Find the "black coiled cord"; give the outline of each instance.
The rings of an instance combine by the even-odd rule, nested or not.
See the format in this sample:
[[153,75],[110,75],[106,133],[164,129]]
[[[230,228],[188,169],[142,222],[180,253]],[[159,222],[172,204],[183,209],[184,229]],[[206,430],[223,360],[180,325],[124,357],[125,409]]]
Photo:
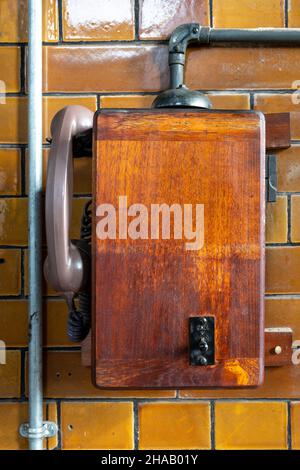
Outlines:
[[[69,339],[73,342],[79,342],[83,341],[89,332],[91,323],[91,283],[89,278],[88,280],[86,290],[78,293],[76,297],[78,300],[78,308],[77,308],[73,297],[71,309],[69,312],[67,330]],[[84,208],[81,224],[80,240],[77,245],[80,250],[90,257],[91,247],[91,236],[92,216],[91,205],[92,201],[89,201]],[[89,277],[90,279],[90,272]]]

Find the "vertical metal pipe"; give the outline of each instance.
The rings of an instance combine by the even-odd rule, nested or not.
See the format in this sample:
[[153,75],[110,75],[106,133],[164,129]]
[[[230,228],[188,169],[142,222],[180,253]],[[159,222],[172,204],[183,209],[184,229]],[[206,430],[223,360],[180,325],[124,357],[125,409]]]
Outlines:
[[28,90],[29,94],[28,121],[29,167],[29,287],[29,310],[28,314],[29,328],[29,428],[33,431],[29,437],[29,448],[33,450],[41,450],[43,446],[43,439],[40,434],[43,427],[42,366],[42,286],[41,231],[42,164],[42,0],[28,0],[28,29],[29,33],[28,46]]

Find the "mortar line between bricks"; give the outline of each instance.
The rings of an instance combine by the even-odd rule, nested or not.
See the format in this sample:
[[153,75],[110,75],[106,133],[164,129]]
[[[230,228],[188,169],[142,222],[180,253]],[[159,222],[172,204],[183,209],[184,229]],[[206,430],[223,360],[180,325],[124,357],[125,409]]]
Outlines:
[[[1,244],[0,247],[0,249],[21,249],[28,248],[28,246],[26,245],[11,245]],[[28,198],[23,198],[26,199]]]
[[26,165],[25,148],[23,147],[24,148],[20,148],[20,162],[21,168],[20,166],[21,185],[21,195],[24,196],[26,195]]
[[288,243],[292,244],[291,231],[292,227],[291,226],[291,219],[292,215],[291,210],[291,194],[287,195],[287,237]]
[[[84,97],[88,96],[95,97],[99,94],[101,96],[118,96],[123,95],[127,96],[136,95],[141,96],[156,95],[162,91],[161,88],[153,91],[130,90],[116,91],[103,91],[99,92],[99,90],[79,91],[43,91],[43,97]],[[196,90],[209,94],[228,95],[251,94],[258,95],[263,94],[275,96],[286,95],[286,94],[291,95],[296,91],[290,88],[282,88],[278,89],[262,88],[255,89],[247,88],[210,89],[202,88],[196,88]],[[28,94],[24,92],[8,92],[4,95],[8,98],[13,97],[28,98]]]
[[25,94],[25,86],[26,76],[25,57],[25,47],[22,46],[20,50],[20,69],[19,73],[20,79],[20,92],[23,94]]
[[9,397],[7,398],[0,398],[0,403],[24,403],[28,402],[28,401],[27,397],[21,398],[23,397]]
[[24,296],[20,294],[21,295],[1,295],[0,297],[0,301],[13,301],[28,300],[28,294],[26,297],[24,294]]
[[289,242],[281,243],[267,243],[265,244],[266,248],[286,247],[287,248],[298,247],[300,246],[300,242],[293,242],[287,241]]
[[211,446],[211,450],[215,450],[215,400],[211,400],[210,405],[210,430]]
[[292,436],[291,417],[291,401],[289,400],[287,404],[287,428],[286,433],[287,431],[287,442],[288,450],[291,450],[292,448]]
[[61,400],[59,399],[58,398],[56,402],[57,410],[57,424],[58,428],[57,441],[57,447],[60,451],[62,448],[62,428],[61,430],[62,424],[61,405]]
[[26,373],[25,354],[26,354],[24,349],[20,349],[21,356],[20,373],[20,397],[21,399],[25,399],[25,391],[26,377]]
[[[63,39],[63,11],[62,0],[58,0],[58,29],[59,41],[54,43],[58,44],[62,43]],[[49,42],[45,41],[45,42],[43,41],[42,45],[48,45],[49,43]],[[51,45],[52,43],[50,42]]]
[[[237,403],[235,402],[252,403],[254,402],[259,403],[263,402],[270,403],[287,403],[291,400],[294,402],[300,402],[300,398],[282,398],[244,397],[190,397],[184,397],[179,400],[174,397],[138,397],[133,395],[130,397],[107,396],[97,397],[98,396],[91,397],[80,395],[76,397],[65,397],[61,396],[53,397],[44,395],[44,400],[51,401],[60,400],[61,402],[72,403],[82,402],[83,403],[105,403],[109,402],[120,403],[132,403],[136,401],[138,404],[143,403],[147,404],[152,403],[168,403],[170,402],[179,404],[190,403],[203,403],[210,404],[210,401],[227,402]],[[0,401],[4,400],[8,401],[11,399],[4,398],[6,399],[0,398]],[[141,390],[146,393],[148,390]]]
[[255,106],[255,99],[253,91],[252,93],[251,91],[249,95],[250,99],[250,109],[253,110],[254,110]]
[[213,0],[209,0],[209,13],[210,27],[213,27],[214,23],[213,8]]
[[284,3],[284,24],[287,29],[289,26],[289,1],[291,0],[285,0]]
[[[105,46],[109,48],[111,46],[161,46],[168,46],[168,39],[138,39],[104,40],[64,40],[63,38],[61,42],[57,41],[50,42],[48,41],[43,41],[42,45],[45,47],[54,47],[58,48],[68,46],[74,47],[83,46],[98,46],[102,47]],[[27,47],[27,42],[23,44]],[[8,44],[4,44],[7,46],[12,44]],[[20,45],[19,43],[15,45]]]
[[133,429],[134,437],[133,435],[134,441],[134,450],[138,450],[139,448],[139,406],[138,401],[139,400],[135,399],[133,401]]
[[81,346],[43,346],[43,351],[46,352],[80,352],[81,350]]
[[97,106],[97,111],[99,111],[101,107],[101,95],[99,94],[97,94],[96,102]]
[[135,41],[139,41],[139,28],[140,30],[139,17],[140,11],[139,0],[134,0],[134,29]]
[[[46,403],[45,407],[46,409],[45,417],[46,421],[49,421],[49,403]],[[45,440],[46,448],[46,450],[49,450],[49,440],[47,437]]]

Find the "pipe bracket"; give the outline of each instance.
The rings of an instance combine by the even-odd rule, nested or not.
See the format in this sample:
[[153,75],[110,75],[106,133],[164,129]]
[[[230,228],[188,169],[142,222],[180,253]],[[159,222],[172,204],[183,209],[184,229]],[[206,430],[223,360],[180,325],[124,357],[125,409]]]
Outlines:
[[49,421],[44,421],[42,427],[40,428],[30,428],[29,424],[28,423],[24,423],[20,425],[19,432],[21,436],[21,437],[29,439],[40,439],[53,437],[57,434],[58,430],[57,424],[55,422]]

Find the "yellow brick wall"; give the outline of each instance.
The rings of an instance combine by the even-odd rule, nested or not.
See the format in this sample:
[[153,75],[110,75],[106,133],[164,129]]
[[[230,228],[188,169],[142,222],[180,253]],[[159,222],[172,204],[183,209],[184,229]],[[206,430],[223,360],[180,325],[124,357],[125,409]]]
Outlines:
[[[300,366],[267,369],[264,386],[255,390],[100,391],[91,386],[89,370],[80,364],[80,351],[69,342],[66,335],[66,305],[45,285],[44,317],[45,373],[45,416],[60,423],[60,435],[44,444],[49,449],[152,449],[275,449],[300,448]],[[113,0],[44,0],[44,162],[48,156],[49,125],[55,112],[65,105],[79,103],[95,110],[99,107],[148,107],[158,92],[168,86],[167,37],[178,24],[193,21],[217,27],[300,27],[300,0]],[[276,203],[267,205],[266,326],[292,326],[296,338],[300,338],[300,106],[292,102],[293,82],[300,79],[300,50],[296,48],[264,48],[214,47],[189,50],[186,73],[188,86],[208,91],[216,108],[256,109],[268,112],[286,111],[291,113],[293,146],[278,153],[278,184],[280,193]],[[26,421],[27,405],[26,365],[27,361],[27,191],[28,185],[26,69],[27,33],[25,0],[0,0],[0,79],[6,83],[6,103],[0,105],[0,278],[0,337],[8,347],[6,366],[0,365],[0,449],[24,449],[27,443],[17,435],[19,423]],[[72,237],[78,237],[81,210],[91,191],[91,159],[83,158],[75,162],[75,189]]]

